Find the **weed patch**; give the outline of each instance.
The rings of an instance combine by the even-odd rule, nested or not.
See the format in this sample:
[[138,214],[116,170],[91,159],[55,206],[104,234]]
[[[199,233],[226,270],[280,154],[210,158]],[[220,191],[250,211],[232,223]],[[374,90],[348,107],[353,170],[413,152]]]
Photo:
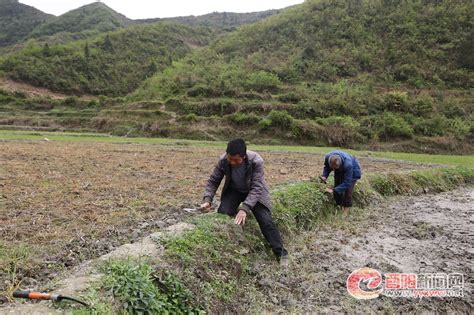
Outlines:
[[175,275],[167,270],[153,268],[152,265],[142,260],[139,261],[131,259],[126,260],[114,260],[108,261],[104,267],[104,271],[105,275],[97,286],[97,288],[91,288],[85,296],[96,311],[114,311],[118,313],[141,314],[161,314],[165,313],[182,314],[189,314],[200,313],[199,308],[194,307],[193,304],[198,304],[192,298],[192,294],[184,286]]

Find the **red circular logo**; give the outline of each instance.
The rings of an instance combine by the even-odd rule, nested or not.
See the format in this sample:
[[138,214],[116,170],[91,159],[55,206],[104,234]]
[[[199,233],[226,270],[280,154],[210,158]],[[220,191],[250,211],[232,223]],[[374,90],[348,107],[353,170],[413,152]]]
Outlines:
[[363,267],[351,273],[347,279],[346,283],[347,289],[350,295],[357,299],[372,299],[376,298],[381,294],[383,290],[382,285],[382,276],[379,271],[367,267]]

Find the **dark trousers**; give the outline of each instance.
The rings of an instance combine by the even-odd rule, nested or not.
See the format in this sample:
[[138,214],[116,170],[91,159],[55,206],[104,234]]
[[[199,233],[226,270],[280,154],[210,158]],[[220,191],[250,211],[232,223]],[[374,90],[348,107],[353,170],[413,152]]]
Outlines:
[[[333,195],[335,201],[338,206],[347,207],[352,207],[352,196],[354,187],[357,181],[353,181],[351,185],[346,191],[341,194],[335,192],[334,190]],[[339,182],[338,184],[336,180],[335,185],[336,186],[340,184]]]
[[[272,249],[274,254],[278,257],[280,257],[287,254],[287,251],[283,248],[282,239],[279,231],[273,221],[270,210],[264,205],[259,202],[251,209],[258,223],[262,233]],[[229,189],[221,198],[221,203],[218,209],[218,213],[225,214],[231,216],[235,216],[238,211],[238,206],[246,199],[247,195],[231,189]]]

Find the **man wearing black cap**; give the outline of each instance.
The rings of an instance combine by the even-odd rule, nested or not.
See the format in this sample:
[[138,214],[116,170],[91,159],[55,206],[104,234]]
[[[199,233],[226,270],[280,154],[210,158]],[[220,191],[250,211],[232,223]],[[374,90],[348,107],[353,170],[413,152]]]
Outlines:
[[214,169],[208,181],[205,192],[201,208],[206,209],[210,209],[212,200],[222,180],[225,175],[225,183],[222,191],[221,202],[217,212],[231,216],[235,216],[235,223],[239,225],[244,225],[247,215],[252,211],[265,238],[272,248],[274,253],[281,265],[286,266],[288,263],[288,255],[283,246],[281,236],[276,226],[272,220],[270,196],[269,191],[264,178],[264,162],[261,156],[257,153],[247,149],[244,140],[240,139],[234,139],[228,143],[226,153],[221,156]]

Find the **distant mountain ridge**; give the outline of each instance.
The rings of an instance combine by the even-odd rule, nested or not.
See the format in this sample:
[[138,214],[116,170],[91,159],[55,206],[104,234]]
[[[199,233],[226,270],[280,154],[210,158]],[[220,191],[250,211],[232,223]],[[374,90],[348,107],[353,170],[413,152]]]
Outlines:
[[33,7],[19,3],[18,0],[0,0],[0,47],[3,47],[11,45],[21,41],[27,37],[30,32],[38,26],[54,18],[54,16],[43,12]]
[[283,10],[266,10],[266,11],[243,13],[221,12],[213,12],[208,14],[197,16],[192,15],[190,16],[185,16],[165,18],[134,20],[138,23],[152,23],[165,21],[169,22],[182,24],[190,26],[202,26],[215,27],[234,28],[246,24],[250,24],[281,12]]
[[123,15],[115,11],[103,3],[99,2],[95,2],[76,9],[72,10],[41,25],[31,32],[30,38],[53,35],[59,33],[82,33],[86,32],[91,35],[112,31],[132,25],[134,22]]
[[[115,11],[102,2],[94,2],[67,12],[57,17],[43,12],[35,8],[20,3],[16,0],[0,0],[0,48],[20,43],[28,39],[33,39],[52,44],[63,43],[83,39],[103,33],[140,24],[150,24],[160,22],[176,23],[191,26],[204,26],[217,28],[229,31],[239,26],[252,23],[273,15],[278,14],[281,10],[272,10],[248,13],[215,12],[199,16],[188,16],[168,18],[162,18],[135,20],[127,18],[126,16]],[[11,48],[3,51],[14,51],[21,48]]]

